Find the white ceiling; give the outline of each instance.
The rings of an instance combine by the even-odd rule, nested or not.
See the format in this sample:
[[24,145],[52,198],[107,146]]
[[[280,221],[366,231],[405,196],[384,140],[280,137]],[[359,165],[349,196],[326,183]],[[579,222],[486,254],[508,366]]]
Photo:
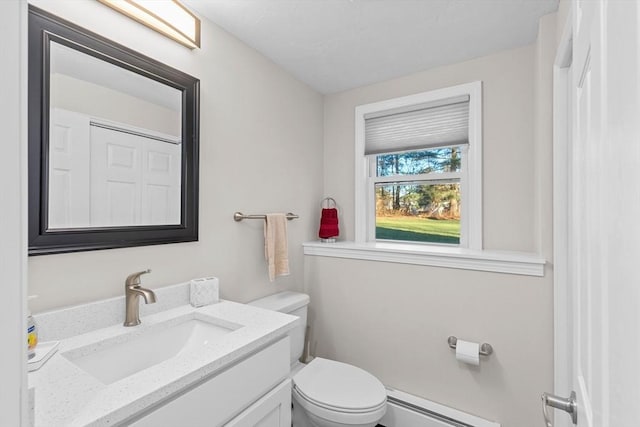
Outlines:
[[531,43],[536,39],[538,18],[558,9],[558,0],[183,0],[188,6],[248,44],[321,93],[333,93],[405,75],[443,65],[462,61]]

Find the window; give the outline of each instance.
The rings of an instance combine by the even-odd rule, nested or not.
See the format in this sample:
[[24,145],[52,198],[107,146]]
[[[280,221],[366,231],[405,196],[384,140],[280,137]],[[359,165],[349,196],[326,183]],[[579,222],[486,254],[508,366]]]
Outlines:
[[356,107],[356,242],[393,242],[452,245],[476,249],[482,249],[481,164],[481,81]]
[[462,158],[467,146],[456,146],[368,156],[371,168],[376,168],[371,173],[368,192],[373,187],[375,202],[375,240],[392,240],[431,243],[460,244],[461,195],[460,184],[462,173]]

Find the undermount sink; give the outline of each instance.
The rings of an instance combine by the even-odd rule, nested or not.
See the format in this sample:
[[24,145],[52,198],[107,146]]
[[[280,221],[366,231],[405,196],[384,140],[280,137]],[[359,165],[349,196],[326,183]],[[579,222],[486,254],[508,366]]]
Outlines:
[[242,326],[226,322],[222,325],[202,318],[187,317],[181,321],[168,321],[161,324],[153,325],[153,330],[134,331],[122,337],[95,343],[89,346],[62,354],[70,361],[105,384],[110,384],[170,359],[185,354],[199,352],[215,343],[220,338]]

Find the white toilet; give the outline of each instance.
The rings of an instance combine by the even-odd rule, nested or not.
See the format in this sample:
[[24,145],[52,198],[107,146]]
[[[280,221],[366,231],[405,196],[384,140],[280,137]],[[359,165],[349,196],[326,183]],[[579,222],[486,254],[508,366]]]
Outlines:
[[382,383],[371,374],[357,367],[339,362],[317,357],[305,366],[298,361],[303,351],[309,295],[288,291],[275,294],[249,303],[248,304],[297,316],[302,319],[301,326],[290,332],[291,346],[291,377],[293,385],[292,395],[293,399],[293,427],[375,427],[386,411],[386,391]]

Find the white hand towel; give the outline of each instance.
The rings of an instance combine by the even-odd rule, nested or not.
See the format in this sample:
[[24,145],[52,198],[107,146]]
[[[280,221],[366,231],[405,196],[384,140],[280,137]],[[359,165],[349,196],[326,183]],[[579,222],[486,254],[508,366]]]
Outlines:
[[276,277],[289,275],[287,221],[285,214],[267,214],[264,226],[265,246],[265,257],[268,264],[269,279],[272,283]]

